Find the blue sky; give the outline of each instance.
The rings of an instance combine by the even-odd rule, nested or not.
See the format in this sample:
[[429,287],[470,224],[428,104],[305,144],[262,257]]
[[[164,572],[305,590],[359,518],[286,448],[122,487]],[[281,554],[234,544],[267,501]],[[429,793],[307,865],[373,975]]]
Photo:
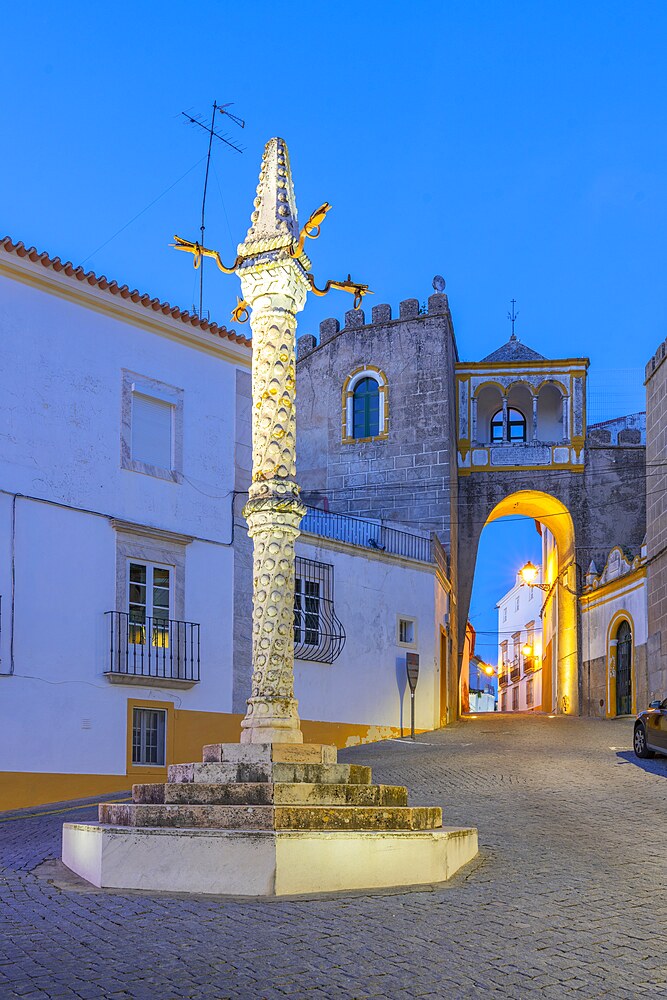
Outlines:
[[[168,248],[173,232],[197,237],[205,139],[178,117],[183,108],[206,113],[214,100],[231,101],[248,126],[235,134],[247,148],[242,156],[217,147],[208,203],[207,241],[229,258],[246,231],[264,141],[276,133],[288,140],[301,217],[326,199],[333,205],[319,241],[310,246],[318,279],[351,275],[370,284],[376,303],[428,297],[434,273],[445,275],[461,358],[475,361],[507,339],[507,303],[518,299],[517,335],[546,356],[590,355],[596,394],[612,413],[641,406],[641,368],[667,332],[664,276],[667,271],[667,4],[654,2],[430,2],[299,3],[146,2],[75,8],[11,4],[3,13],[3,100],[0,105],[3,154],[0,164],[0,231],[189,309],[197,294],[189,259]],[[237,280],[210,271],[204,306],[225,323],[238,291]],[[347,295],[310,300],[300,320],[300,332],[316,332],[320,319],[349,309]]]

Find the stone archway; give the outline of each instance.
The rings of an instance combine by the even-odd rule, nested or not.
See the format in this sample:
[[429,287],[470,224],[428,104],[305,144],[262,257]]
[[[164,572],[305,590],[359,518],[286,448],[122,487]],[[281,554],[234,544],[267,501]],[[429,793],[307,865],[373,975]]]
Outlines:
[[[485,526],[500,518],[512,515],[532,518],[547,527],[555,539],[557,556],[556,564],[551,568],[547,582],[553,584],[545,602],[543,626],[544,630],[542,694],[543,709],[564,714],[577,714],[579,710],[579,664],[580,630],[577,591],[577,567],[575,559],[575,529],[572,515],[563,501],[548,493],[533,489],[519,489],[493,502],[489,496],[485,520],[480,524],[471,523],[466,534],[466,548],[460,550],[459,571],[460,598],[459,617],[459,635],[464,634],[480,535]],[[479,510],[483,501],[478,496]]]

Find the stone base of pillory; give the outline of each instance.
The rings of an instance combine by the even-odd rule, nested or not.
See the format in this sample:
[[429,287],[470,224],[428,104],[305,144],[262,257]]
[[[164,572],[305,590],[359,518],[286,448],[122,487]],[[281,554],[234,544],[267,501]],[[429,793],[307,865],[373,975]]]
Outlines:
[[203,762],[169,766],[167,784],[135,784],[132,804],[108,803],[99,805],[99,824],[65,824],[63,835],[63,861],[69,868],[97,886],[257,896],[386,887],[444,881],[477,854],[477,830],[442,827],[442,810],[437,807],[409,807],[404,786],[372,785],[370,767],[338,763],[335,746],[280,744],[222,744],[204,747]]

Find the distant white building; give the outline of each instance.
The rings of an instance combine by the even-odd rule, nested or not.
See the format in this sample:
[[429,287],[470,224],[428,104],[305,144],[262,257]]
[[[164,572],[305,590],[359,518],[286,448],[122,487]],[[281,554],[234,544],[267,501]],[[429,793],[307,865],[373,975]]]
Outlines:
[[[542,664],[543,638],[541,612],[544,601],[544,592],[535,586],[530,587],[523,583],[521,576],[517,573],[515,584],[498,602],[498,670],[499,710],[507,712],[540,710],[542,705]],[[543,574],[541,570],[535,583],[541,583]]]
[[[251,549],[241,509],[250,478],[250,344],[244,337],[7,239],[0,241],[0,518],[0,809],[121,790],[136,782],[165,780],[168,763],[197,759],[204,743],[238,739],[251,677]],[[296,690],[306,740],[342,745],[394,735],[410,727],[405,655],[419,655],[420,674],[416,698],[417,728],[432,729],[445,715],[448,595],[444,574],[435,566],[430,538],[392,526],[312,512],[298,542],[295,605]]]

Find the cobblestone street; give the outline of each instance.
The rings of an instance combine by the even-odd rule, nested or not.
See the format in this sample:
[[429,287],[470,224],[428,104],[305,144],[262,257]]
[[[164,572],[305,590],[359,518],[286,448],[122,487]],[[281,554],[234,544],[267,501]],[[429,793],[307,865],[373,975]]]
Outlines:
[[411,742],[394,741],[341,752],[340,760],[371,764],[375,781],[408,785],[413,803],[443,805],[445,825],[477,825],[480,833],[480,856],[445,886],[417,891],[257,902],[91,889],[57,864],[62,821],[95,819],[93,805],[60,811],[56,805],[0,818],[0,997],[162,1000],[173,998],[257,998],[370,998],[566,997],[667,998],[667,757],[640,763],[631,753],[632,722],[480,716]]

